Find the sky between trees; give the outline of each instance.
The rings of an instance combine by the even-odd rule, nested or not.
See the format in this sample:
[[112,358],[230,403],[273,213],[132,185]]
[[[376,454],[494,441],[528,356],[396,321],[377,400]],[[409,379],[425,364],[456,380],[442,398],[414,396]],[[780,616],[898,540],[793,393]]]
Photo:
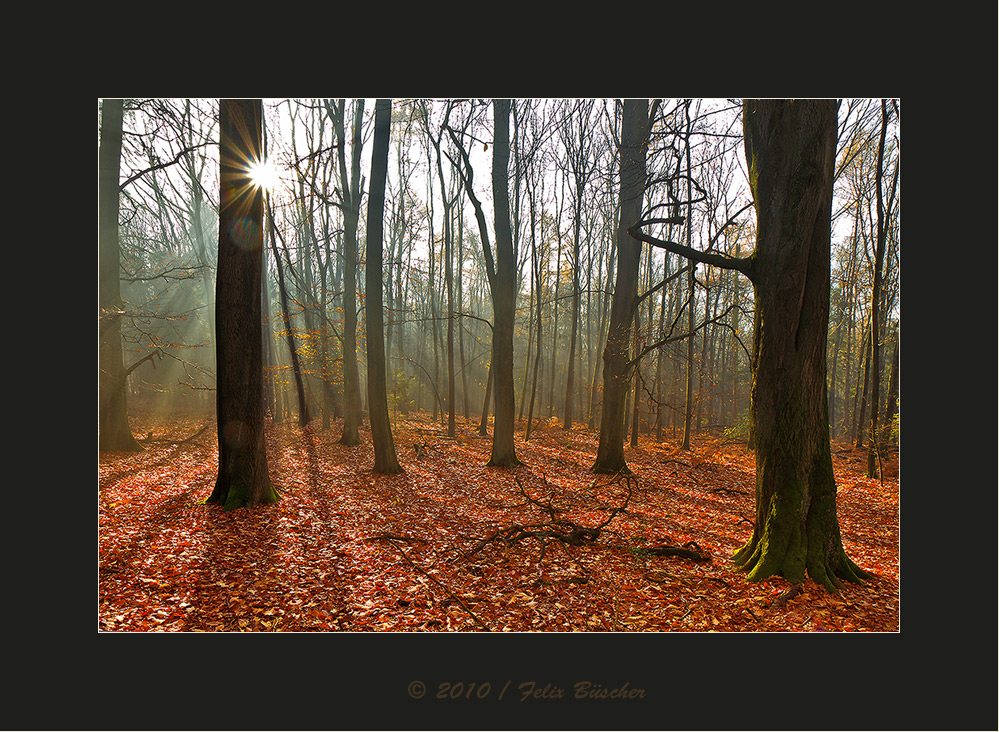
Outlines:
[[[395,408],[444,409],[444,351],[461,348],[459,410],[480,413],[487,378],[490,308],[482,271],[482,249],[471,206],[460,185],[458,139],[467,153],[492,237],[491,106],[485,100],[395,99],[386,194],[385,288],[390,381]],[[533,390],[541,414],[560,415],[566,395],[557,393],[567,364],[570,326],[576,316],[577,419],[593,424],[598,395],[601,331],[612,272],[620,100],[516,99],[511,120],[510,199],[519,274],[515,366],[518,411],[522,414]],[[124,333],[126,362],[144,357],[152,346],[173,354],[168,368],[138,370],[130,385],[134,395],[160,399],[166,391],[202,401],[213,383],[211,312],[218,201],[218,101],[198,99],[126,100],[121,213],[123,294],[131,313]],[[320,362],[328,358],[336,381],[343,321],[341,180],[335,141],[324,101],[319,99],[265,99],[268,160],[278,170],[279,182],[269,193],[278,246],[291,292],[291,329],[307,371],[311,400],[319,401]],[[691,226],[659,225],[656,235],[744,255],[752,248],[752,211],[727,228],[728,219],[750,201],[743,144],[740,99],[664,100],[656,107],[649,149],[645,211],[650,218],[685,208]],[[684,410],[679,382],[690,354],[696,361],[704,421],[734,429],[746,407],[751,288],[728,274],[701,266],[691,300],[689,279],[681,278],[649,301],[637,331],[649,340],[675,323],[704,324],[738,302],[741,311],[699,330],[691,353],[680,343],[643,361],[639,399],[648,402],[638,422],[650,431]],[[834,436],[849,436],[859,408],[874,217],[872,157],[880,118],[879,100],[859,99],[840,104],[833,228],[833,280],[829,356]],[[267,270],[272,345],[267,373],[280,393],[292,389],[273,256]],[[885,346],[884,395],[898,315],[898,206],[891,230],[884,295],[887,316],[879,326]],[[680,262],[660,250],[643,253],[641,293],[679,270]],[[374,100],[367,100],[361,128],[360,170],[366,202]],[[898,157],[897,108],[889,135],[888,180]],[[454,343],[445,343],[443,326],[449,315],[462,318]],[[317,335],[324,321],[333,330],[322,354]],[[585,172],[581,189],[571,162],[574,154]],[[444,287],[448,260],[452,266],[450,302]],[[542,355],[536,387],[532,360],[538,353]],[[580,253],[574,262],[573,239],[578,226]],[[359,239],[362,258],[365,215],[361,212]],[[570,295],[579,295],[578,312],[572,313]],[[352,106],[348,101],[346,126],[350,137]],[[446,209],[451,241],[444,247]],[[439,170],[433,138],[442,150]]]

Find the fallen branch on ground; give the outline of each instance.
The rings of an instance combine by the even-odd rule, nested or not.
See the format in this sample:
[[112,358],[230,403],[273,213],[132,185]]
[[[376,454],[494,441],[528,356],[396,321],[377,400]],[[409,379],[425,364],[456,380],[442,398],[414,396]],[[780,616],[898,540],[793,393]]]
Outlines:
[[613,508],[605,520],[595,527],[583,526],[570,520],[556,517],[556,514],[567,510],[553,505],[554,492],[549,492],[547,500],[543,502],[530,495],[517,476],[513,478],[526,502],[548,515],[547,521],[528,524],[514,524],[495,531],[487,537],[479,541],[475,547],[465,553],[467,559],[482,549],[486,544],[497,540],[511,546],[527,538],[539,539],[542,543],[542,558],[550,540],[556,540],[569,546],[581,546],[596,541],[599,537],[602,529],[608,525],[618,513],[625,511],[633,493],[634,476],[618,472],[610,482],[598,487],[603,487],[618,484],[623,480],[627,490],[623,503]]
[[649,548],[644,548],[640,550],[647,554],[657,556],[679,556],[697,561],[711,561],[711,556],[709,552],[701,549],[697,543],[693,541],[689,541],[681,547],[666,545],[661,545]]
[[154,442],[159,442],[168,444],[181,445],[192,441],[206,431],[213,423],[208,423],[196,432],[188,437],[180,440],[173,440],[163,437],[154,438],[151,433],[144,438],[138,438],[137,441],[141,443]]

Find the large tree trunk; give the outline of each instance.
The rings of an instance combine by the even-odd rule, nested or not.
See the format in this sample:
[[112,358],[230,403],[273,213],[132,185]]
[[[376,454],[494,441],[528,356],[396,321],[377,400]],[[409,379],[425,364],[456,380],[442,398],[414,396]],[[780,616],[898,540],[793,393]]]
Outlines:
[[747,101],[743,114],[747,162],[758,215],[758,240],[751,268],[755,294],[752,414],[757,455],[756,486],[756,521],[752,536],[733,558],[755,581],[776,574],[800,583],[806,575],[830,589],[841,586],[840,579],[856,581],[868,576],[845,555],[836,512],[836,489],[831,461],[827,415],[826,351],[830,278],[830,222],[838,104],[834,101],[770,101]]
[[374,472],[383,474],[402,473],[395,451],[389,417],[385,355],[385,338],[383,330],[382,256],[383,242],[383,220],[392,102],[388,99],[378,99],[375,106],[375,126],[372,151],[370,192],[367,211],[365,289],[366,296],[365,315],[368,376],[368,399],[369,415],[375,459]]
[[133,436],[127,417],[126,382],[121,339],[121,325],[123,310],[120,292],[120,253],[118,231],[120,159],[121,155],[123,119],[123,103],[121,99],[104,99],[102,106],[102,120],[99,152],[99,406],[98,448],[103,451],[139,451],[143,449]]
[[492,186],[493,190],[496,246],[496,271],[492,291],[494,307],[493,349],[495,421],[491,456],[487,465],[495,467],[514,467],[522,463],[516,456],[514,440],[515,414],[515,390],[513,374],[513,343],[516,297],[516,265],[510,222],[508,182],[510,100],[498,99],[494,101],[495,129],[493,151]]
[[628,228],[639,222],[644,192],[646,165],[645,161],[649,111],[647,99],[629,100],[624,101],[620,154],[620,216],[617,238],[617,271],[606,344],[603,355],[603,403],[597,456],[592,470],[599,473],[615,473],[628,470],[624,455],[625,404],[629,380],[628,370],[630,330],[634,314],[641,243],[628,234]]
[[220,141],[221,177],[218,261],[216,287],[217,359],[217,411],[219,462],[217,481],[208,502],[222,505],[226,511],[246,506],[276,502],[279,498],[269,479],[264,434],[264,418],[261,316],[263,192],[250,184],[245,161],[261,159],[262,105],[261,100],[220,100]]

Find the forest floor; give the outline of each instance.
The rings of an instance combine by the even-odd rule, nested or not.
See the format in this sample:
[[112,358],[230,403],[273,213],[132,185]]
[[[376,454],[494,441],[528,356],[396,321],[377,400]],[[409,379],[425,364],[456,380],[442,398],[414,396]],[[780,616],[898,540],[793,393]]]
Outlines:
[[[206,504],[218,470],[214,419],[131,415],[133,431],[147,449],[141,453],[104,453],[99,456],[98,531],[98,629],[108,631],[727,631],[899,631],[899,495],[897,451],[888,456],[884,482],[864,477],[866,454],[843,445],[833,445],[841,532],[847,555],[875,578],[861,585],[848,584],[837,597],[808,580],[799,589],[780,577],[753,583],[728,560],[749,538],[754,510],[754,454],[743,444],[707,434],[695,436],[687,452],[673,438],[657,444],[650,435],[625,452],[633,480],[592,474],[598,434],[580,427],[568,432],[553,423],[540,423],[526,443],[522,424],[517,433],[517,454],[526,464],[513,470],[486,468],[492,440],[477,434],[476,425],[459,419],[455,439],[425,415],[397,419],[393,432],[403,474],[374,475],[370,434],[362,427],[362,446],[338,445],[340,429],[299,428],[295,423],[267,424],[269,472],[282,497],[279,503],[228,512]],[[574,529],[599,528],[574,544],[559,540]],[[660,556],[653,550],[662,545],[687,549],[687,555]],[[418,458],[415,444],[427,446]]]

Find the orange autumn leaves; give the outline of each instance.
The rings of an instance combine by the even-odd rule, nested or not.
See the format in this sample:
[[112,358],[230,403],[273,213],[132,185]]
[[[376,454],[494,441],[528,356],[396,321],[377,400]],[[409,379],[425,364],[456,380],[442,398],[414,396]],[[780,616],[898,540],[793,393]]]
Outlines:
[[[619,487],[589,472],[597,435],[543,424],[525,444],[521,424],[516,452],[527,464],[514,470],[486,468],[490,441],[477,435],[477,423],[460,422],[456,440],[426,417],[397,421],[394,430],[404,474],[375,476],[369,434],[358,448],[338,445],[339,431],[268,424],[268,455],[273,482],[282,490],[280,503],[226,514],[202,503],[211,492],[218,460],[211,427],[187,443],[150,440],[142,454],[113,453],[100,455],[98,509],[99,629],[123,631],[608,631],[898,631],[898,477],[881,482],[863,477],[865,455],[848,451],[834,455],[843,542],[851,558],[877,578],[862,586],[848,585],[838,598],[809,583],[784,604],[776,600],[790,585],[778,578],[752,584],[726,560],[749,536],[753,514],[754,456],[741,444],[702,434],[689,452],[647,440],[625,454],[638,479],[626,510],[617,512],[595,539],[577,547],[541,535],[510,544],[484,540],[510,526],[543,523],[552,518],[537,506],[550,503],[557,517],[585,527],[599,526],[623,501]],[[210,420],[137,418],[132,419],[136,434],[184,438]],[[643,548],[692,542],[711,555],[711,562],[656,556]],[[895,454],[888,475],[897,475]],[[415,444],[427,446],[418,459]]]

